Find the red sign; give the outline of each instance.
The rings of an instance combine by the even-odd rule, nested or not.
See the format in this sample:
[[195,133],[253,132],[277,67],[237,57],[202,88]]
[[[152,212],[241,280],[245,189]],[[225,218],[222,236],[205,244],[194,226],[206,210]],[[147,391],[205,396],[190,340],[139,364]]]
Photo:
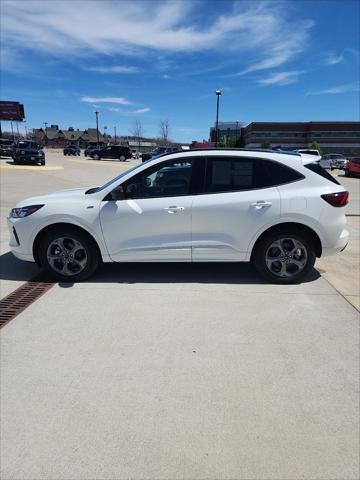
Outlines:
[[21,121],[23,120],[25,116],[24,111],[24,106],[18,102],[8,101],[0,101],[0,120],[8,120]]

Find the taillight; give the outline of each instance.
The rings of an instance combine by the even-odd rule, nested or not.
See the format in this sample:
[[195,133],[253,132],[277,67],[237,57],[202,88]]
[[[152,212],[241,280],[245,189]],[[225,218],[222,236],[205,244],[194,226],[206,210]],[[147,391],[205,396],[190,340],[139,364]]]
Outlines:
[[320,196],[326,201],[326,202],[335,207],[342,207],[348,204],[349,191],[343,191],[343,192],[339,192],[330,194],[325,194]]

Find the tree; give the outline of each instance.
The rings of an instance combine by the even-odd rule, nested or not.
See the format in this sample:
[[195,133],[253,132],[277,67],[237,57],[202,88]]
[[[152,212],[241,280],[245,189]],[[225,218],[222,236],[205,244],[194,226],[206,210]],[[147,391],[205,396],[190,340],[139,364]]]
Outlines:
[[138,143],[138,149],[140,149],[140,139],[142,138],[143,134],[143,127],[141,121],[137,119],[134,123],[131,130],[132,136],[135,137]]
[[170,134],[170,121],[167,119],[163,120],[162,119],[159,123],[159,127],[160,139],[162,143],[166,145],[168,143]]
[[322,151],[321,147],[319,143],[315,141],[313,141],[310,146],[311,149],[318,150],[320,154],[321,155],[322,155]]

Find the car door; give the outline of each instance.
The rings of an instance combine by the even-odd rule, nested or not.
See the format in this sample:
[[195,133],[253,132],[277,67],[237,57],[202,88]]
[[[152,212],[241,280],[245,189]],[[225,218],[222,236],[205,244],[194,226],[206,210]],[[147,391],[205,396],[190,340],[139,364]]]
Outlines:
[[275,186],[268,186],[264,168],[264,162],[259,159],[245,157],[209,156],[206,161],[205,185],[202,193],[194,198],[192,212],[192,261],[239,261],[246,260],[250,243],[255,234],[265,226],[276,223],[280,216],[280,198],[278,190]]
[[191,209],[193,200],[192,183],[193,161],[187,158],[161,162],[144,170],[120,185],[123,189],[125,199],[116,201],[111,200],[109,195],[104,199],[100,208],[100,219],[106,245],[111,259],[115,261],[181,261],[186,262],[191,261]]

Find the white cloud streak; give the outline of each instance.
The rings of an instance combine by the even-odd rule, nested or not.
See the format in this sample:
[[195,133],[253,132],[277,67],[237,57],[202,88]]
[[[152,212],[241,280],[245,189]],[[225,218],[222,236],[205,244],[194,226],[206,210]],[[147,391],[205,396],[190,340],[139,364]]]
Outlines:
[[271,75],[269,77],[258,80],[258,84],[265,86],[282,86],[292,84],[297,82],[299,75],[300,75],[306,72],[302,71],[285,71],[283,72],[278,72]]
[[119,65],[117,66],[101,66],[87,67],[83,67],[85,71],[90,71],[102,73],[112,73],[129,74],[136,73],[140,71],[140,69],[139,68],[134,66]]
[[120,97],[91,97],[85,96],[80,98],[80,100],[85,103],[89,103],[93,104],[96,103],[98,104],[103,103],[107,103],[123,105],[132,105],[132,102],[124,98]]
[[329,54],[325,61],[326,66],[327,65],[335,65],[340,63],[344,60],[344,56],[341,54],[338,55],[334,54]]
[[[271,1],[235,2],[232,7],[221,16],[214,16],[212,22],[200,23],[198,12],[200,1],[167,1],[157,2],[124,0],[120,2],[101,1],[91,1],[91,8],[74,8],[73,2],[60,0],[49,2],[40,1],[2,0],[2,41],[7,47],[20,52],[31,50],[56,57],[69,58],[87,57],[92,54],[145,56],[150,50],[165,54],[173,52],[188,52],[215,51],[222,52],[224,48],[235,52],[249,52],[256,61],[248,67],[235,75],[242,75],[247,73],[281,66],[305,49],[308,41],[309,31],[313,23],[307,20],[294,20],[288,12],[288,2]],[[132,73],[125,66],[113,67],[89,67],[103,73]],[[88,27],[96,24],[96,28]]]
[[314,95],[333,94],[340,94],[352,92],[358,92],[360,91],[360,87],[359,83],[348,83],[350,84],[345,84],[332,87],[312,92],[310,92],[306,95]]
[[147,107],[139,109],[138,109],[131,112],[132,113],[139,114],[146,113],[150,111],[151,111],[151,109]]

